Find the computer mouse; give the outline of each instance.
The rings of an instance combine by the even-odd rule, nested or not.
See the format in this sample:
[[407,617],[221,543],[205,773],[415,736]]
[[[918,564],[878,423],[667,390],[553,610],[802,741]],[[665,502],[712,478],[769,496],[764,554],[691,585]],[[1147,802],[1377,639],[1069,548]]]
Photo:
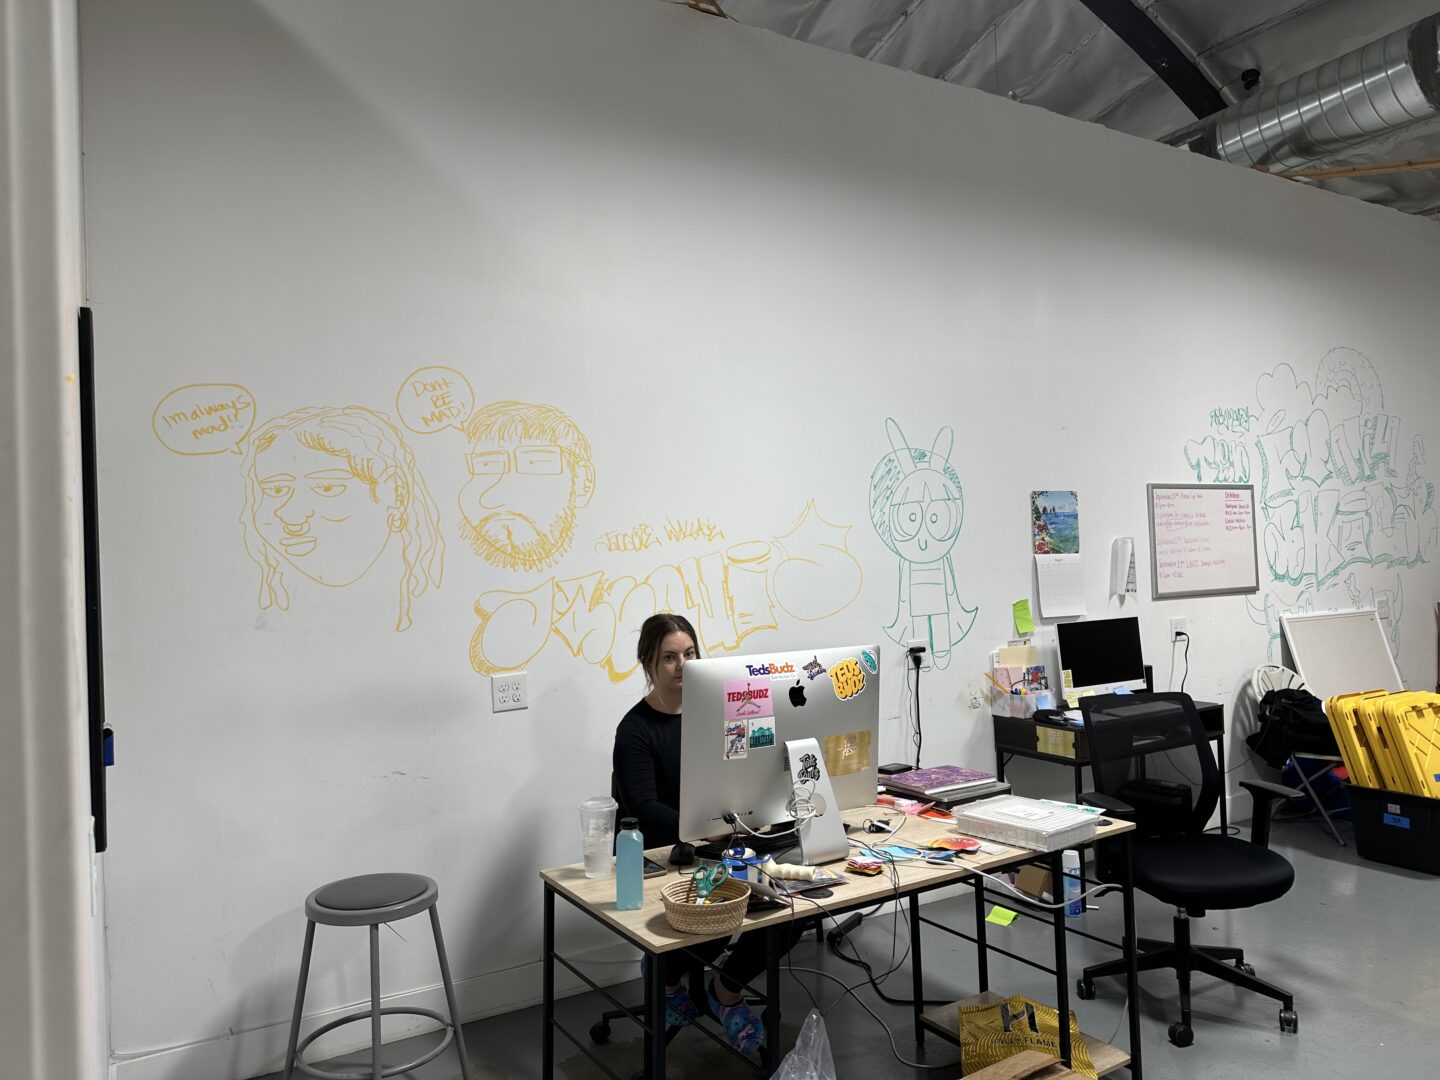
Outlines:
[[672,865],[681,867],[692,865],[695,861],[695,848],[693,844],[680,842],[673,846],[667,861]]
[[1100,826],[1109,826],[1114,823],[1110,820],[1104,817],[1097,819],[1097,824]]

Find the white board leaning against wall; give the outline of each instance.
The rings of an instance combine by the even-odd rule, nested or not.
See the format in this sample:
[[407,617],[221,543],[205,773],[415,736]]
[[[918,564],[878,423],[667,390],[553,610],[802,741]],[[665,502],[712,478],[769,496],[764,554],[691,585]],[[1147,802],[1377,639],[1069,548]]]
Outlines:
[[1321,699],[1340,694],[1374,690],[1401,691],[1405,689],[1376,609],[1307,614],[1280,614],[1284,646],[1282,656],[1285,664],[1300,674],[1307,689]]

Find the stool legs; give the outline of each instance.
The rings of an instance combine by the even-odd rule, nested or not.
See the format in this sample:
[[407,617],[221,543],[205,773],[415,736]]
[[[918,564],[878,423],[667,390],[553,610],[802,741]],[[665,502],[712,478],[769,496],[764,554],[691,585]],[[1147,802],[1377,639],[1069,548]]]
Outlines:
[[[368,1011],[357,1010],[321,1026],[302,1041],[299,1034],[312,955],[316,921],[308,918],[283,1075],[284,1080],[290,1080],[305,1048],[328,1031],[353,1021],[363,1020]],[[380,977],[380,923],[368,923],[369,934],[370,1004],[368,1012],[371,1023],[371,1078],[381,1080],[386,1075],[382,1057],[382,1017],[385,1012],[419,1014],[443,1023],[447,1019],[434,1010],[417,1008],[382,1008]],[[471,1073],[458,1010],[457,1000],[436,907],[432,902],[428,909],[449,1015],[450,1037],[454,1038],[464,1080],[470,1080]],[[397,1066],[392,1072],[409,1070],[425,1063],[444,1050],[443,1043],[406,1066]],[[364,1073],[328,1073],[321,1071],[315,1075],[342,1077],[356,1077]],[[314,1066],[302,1065],[303,1070],[312,1071]]]
[[381,1053],[382,1042],[380,981],[379,974],[379,924],[371,924],[369,928],[370,934],[371,1023],[372,1031],[372,1067],[374,1080],[382,1080],[383,1068]]
[[436,906],[430,906],[429,913],[438,959],[447,1001],[447,1005],[461,1068],[461,1080],[470,1080],[471,1074],[451,975]]
[[290,1031],[283,1080],[291,1080],[296,1055],[303,1004],[312,952],[315,929],[315,923],[307,918],[307,924],[294,1009]]

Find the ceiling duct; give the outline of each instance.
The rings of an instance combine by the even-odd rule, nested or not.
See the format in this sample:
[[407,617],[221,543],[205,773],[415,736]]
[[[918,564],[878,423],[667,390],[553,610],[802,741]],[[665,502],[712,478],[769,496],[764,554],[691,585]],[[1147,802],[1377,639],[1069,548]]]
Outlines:
[[1435,14],[1255,95],[1205,119],[1191,149],[1242,166],[1267,166],[1273,169],[1291,169],[1440,113],[1440,14]]

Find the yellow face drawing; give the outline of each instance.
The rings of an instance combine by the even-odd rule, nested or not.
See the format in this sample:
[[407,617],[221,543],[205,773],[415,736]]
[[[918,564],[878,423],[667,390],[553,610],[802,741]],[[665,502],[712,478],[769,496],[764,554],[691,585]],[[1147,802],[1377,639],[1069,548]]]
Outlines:
[[494,565],[510,569],[538,569],[547,567],[569,548],[574,533],[576,509],[588,503],[594,485],[594,472],[588,461],[578,461],[570,450],[538,440],[489,440],[472,443],[466,458],[470,479],[460,491],[459,504],[465,521],[461,531],[478,555]]
[[364,575],[383,553],[393,533],[404,529],[406,495],[403,482],[392,468],[373,478],[355,475],[345,458],[307,447],[287,432],[255,456],[254,474],[260,497],[252,509],[252,522],[261,539],[299,572],[321,584],[334,587],[348,586]]

